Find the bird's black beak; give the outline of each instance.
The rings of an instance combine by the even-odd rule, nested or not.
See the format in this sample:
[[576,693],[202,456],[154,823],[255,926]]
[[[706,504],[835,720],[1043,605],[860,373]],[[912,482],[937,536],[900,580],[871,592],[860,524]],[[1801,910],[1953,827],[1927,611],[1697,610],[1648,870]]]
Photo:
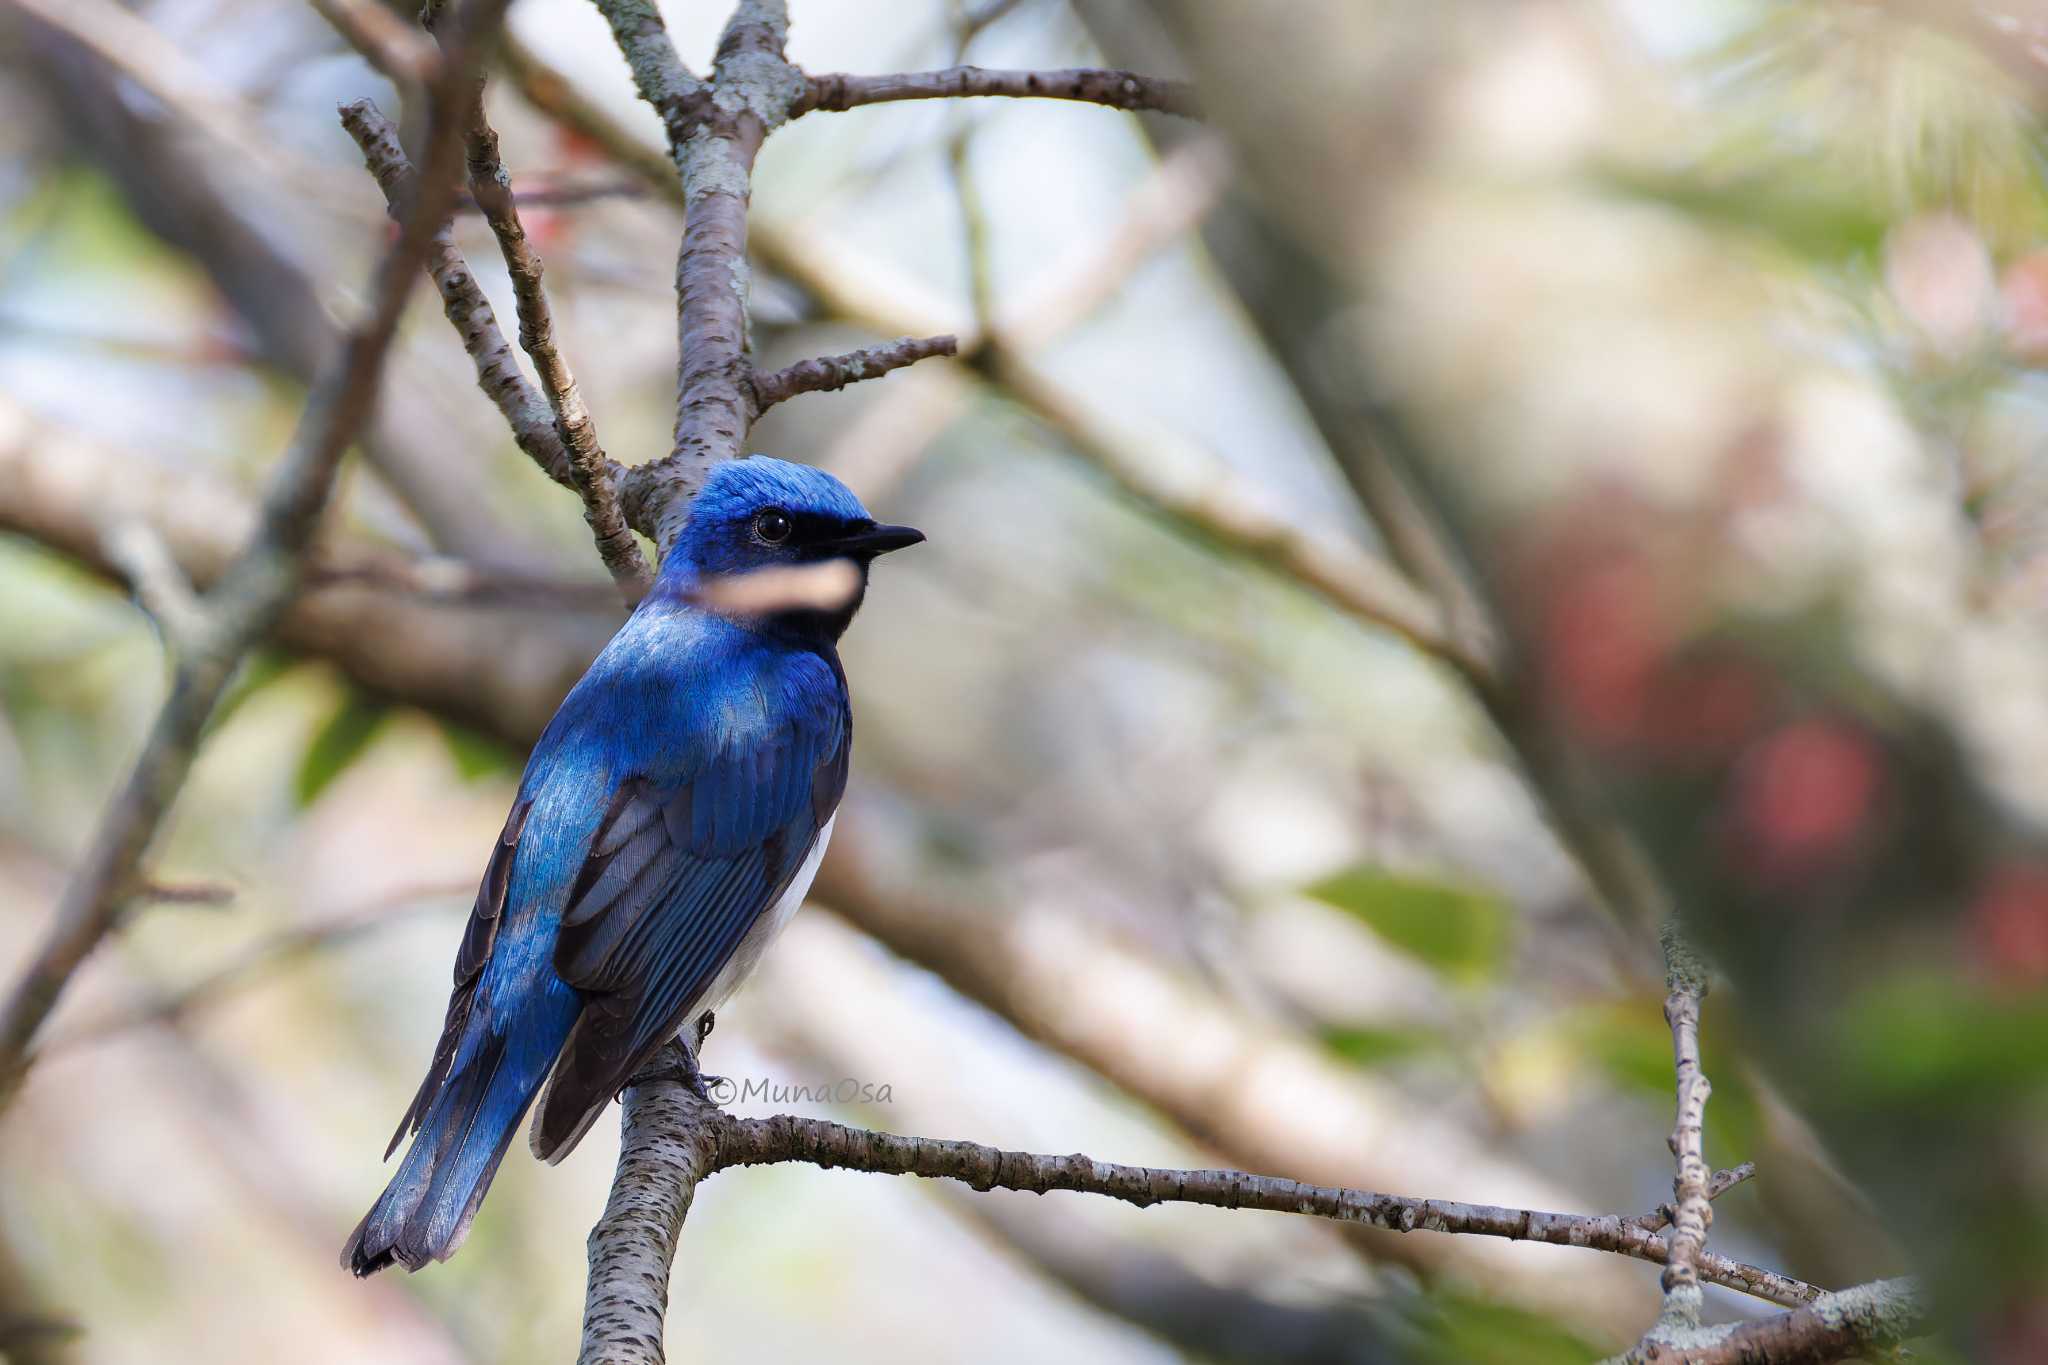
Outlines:
[[850,532],[831,541],[828,548],[841,555],[873,557],[920,543],[926,539],[921,531],[907,526],[870,523],[866,526]]

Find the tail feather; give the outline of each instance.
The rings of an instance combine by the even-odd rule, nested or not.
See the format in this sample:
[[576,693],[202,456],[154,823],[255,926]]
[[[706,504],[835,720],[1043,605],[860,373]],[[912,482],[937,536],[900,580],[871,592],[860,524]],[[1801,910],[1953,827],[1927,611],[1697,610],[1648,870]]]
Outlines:
[[552,1039],[515,1039],[477,1024],[473,1048],[466,1048],[425,1111],[411,1145],[389,1184],[352,1234],[341,1255],[343,1266],[364,1277],[395,1263],[414,1271],[432,1260],[445,1260],[460,1246],[529,1105],[545,1079],[568,1025],[566,1020]]

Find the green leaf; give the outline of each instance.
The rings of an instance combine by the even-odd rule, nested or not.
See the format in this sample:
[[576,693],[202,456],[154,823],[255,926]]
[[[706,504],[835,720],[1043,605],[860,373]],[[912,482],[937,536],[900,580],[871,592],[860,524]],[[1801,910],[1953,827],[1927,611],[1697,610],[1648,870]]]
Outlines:
[[223,727],[239,708],[260,691],[275,683],[294,670],[297,661],[277,650],[260,650],[246,657],[233,676],[206,726],[206,733],[209,737]]
[[1435,1290],[1418,1306],[1411,1320],[1421,1338],[1412,1358],[1427,1365],[1588,1365],[1604,1353],[1554,1320],[1520,1308],[1450,1291]]
[[1841,1080],[1867,1099],[1907,1102],[2009,1101],[2016,1092],[2036,1090],[2048,1082],[2048,992],[1990,994],[1965,982],[1935,976],[1893,977],[1861,992],[1842,1014],[1839,1034],[1847,1062]]
[[295,797],[300,806],[309,806],[346,768],[366,751],[388,714],[386,707],[370,702],[352,691],[315,735],[301,761],[295,780]]
[[1323,1030],[1322,1041],[1329,1050],[1351,1064],[1367,1068],[1407,1059],[1440,1049],[1445,1041],[1441,1036],[1424,1030],[1357,1027],[1335,1027]]
[[439,727],[444,743],[460,777],[465,781],[472,782],[488,776],[517,771],[517,757],[508,746],[478,731],[450,722],[443,722]]
[[1823,265],[1876,256],[1891,224],[1881,206],[1815,168],[1805,167],[1739,178],[1617,170],[1600,178],[1604,188],[1619,195],[1658,204],[1706,227],[1748,235],[1770,243],[1799,260]]
[[1347,870],[1307,889],[1307,894],[1359,918],[1393,946],[1408,952],[1447,976],[1466,981],[1482,979],[1496,972],[1505,958],[1510,938],[1510,911],[1498,897],[1484,891],[1398,875],[1370,866]]

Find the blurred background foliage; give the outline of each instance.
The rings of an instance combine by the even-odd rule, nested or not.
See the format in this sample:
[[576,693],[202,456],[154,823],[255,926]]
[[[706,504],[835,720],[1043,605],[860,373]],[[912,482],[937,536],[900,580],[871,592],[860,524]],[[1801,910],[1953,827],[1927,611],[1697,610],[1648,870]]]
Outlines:
[[[776,409],[754,448],[825,465],[931,544],[886,565],[844,650],[861,724],[854,793],[819,899],[718,1027],[713,1070],[797,1084],[854,1075],[893,1096],[848,1122],[1152,1164],[1220,1164],[1471,1201],[1637,1212],[1668,1198],[1671,1059],[1647,919],[1591,889],[1527,780],[1532,750],[1570,754],[1589,819],[1629,831],[1726,977],[1706,1004],[1710,1160],[1761,1169],[1717,1204],[1714,1247],[1834,1287],[1911,1267],[1944,1290],[1949,1336],[1924,1359],[2048,1359],[2048,462],[2048,187],[2041,176],[2048,17],[2028,6],[1747,0],[1318,0],[1293,7],[1033,0],[992,5],[793,0],[792,57],[812,71],[1103,64],[1196,75],[1236,156],[1227,176],[1213,135],[1053,102],[903,105],[804,119],[768,144],[755,194],[755,347],[772,364],[894,333],[993,325],[997,350]],[[351,542],[459,558],[548,594],[455,604],[505,645],[472,713],[435,715],[283,648],[248,663],[156,858],[158,881],[233,894],[143,906],[80,980],[0,1141],[0,1346],[25,1359],[558,1360],[577,1333],[585,1236],[611,1174],[609,1123],[562,1169],[511,1160],[461,1257],[420,1276],[353,1283],[332,1264],[439,1023],[448,952],[523,758],[506,693],[544,714],[562,662],[615,623],[576,508],[515,452],[423,290],[334,530]],[[386,224],[332,106],[390,88],[307,8],[242,0],[156,0],[130,9],[162,38],[103,59],[0,2],[0,446],[58,461],[58,433],[172,487],[257,489]],[[727,1173],[704,1189],[682,1246],[671,1339],[680,1358],[1578,1361],[1633,1340],[1655,1310],[1654,1268],[1557,1248],[1348,1236],[1290,1219],[956,1193],[806,1168]],[[46,541],[19,479],[1,497],[0,964],[23,954],[163,689],[160,642],[120,591]],[[677,209],[597,143],[544,115],[503,75],[489,97],[519,189],[578,191],[525,214],[548,264],[562,334],[611,454],[637,460],[667,447]],[[1510,708],[1291,573],[1270,544],[1220,532],[1202,509],[1251,505],[1315,544],[1402,562],[1358,496],[1384,469],[1434,495],[1502,624]],[[522,0],[513,32],[637,138],[657,135],[587,5]],[[706,60],[723,7],[664,5],[685,57]],[[510,295],[485,229],[463,217],[456,234],[502,314]],[[1721,1319],[1767,1307],[1711,1289]]]

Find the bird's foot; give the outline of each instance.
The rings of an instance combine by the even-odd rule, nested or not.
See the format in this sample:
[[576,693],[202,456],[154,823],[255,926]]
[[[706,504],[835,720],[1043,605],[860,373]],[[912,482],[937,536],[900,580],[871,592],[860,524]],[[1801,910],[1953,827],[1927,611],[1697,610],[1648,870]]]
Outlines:
[[693,1050],[699,1052],[715,1027],[716,1022],[715,1013],[707,1009],[698,1016],[695,1026]]
[[724,1077],[706,1076],[701,1070],[693,1047],[679,1036],[670,1040],[629,1082],[629,1086],[660,1080],[672,1081],[681,1084],[697,1098],[708,1104],[716,1104],[711,1092],[713,1088],[729,1084]]

